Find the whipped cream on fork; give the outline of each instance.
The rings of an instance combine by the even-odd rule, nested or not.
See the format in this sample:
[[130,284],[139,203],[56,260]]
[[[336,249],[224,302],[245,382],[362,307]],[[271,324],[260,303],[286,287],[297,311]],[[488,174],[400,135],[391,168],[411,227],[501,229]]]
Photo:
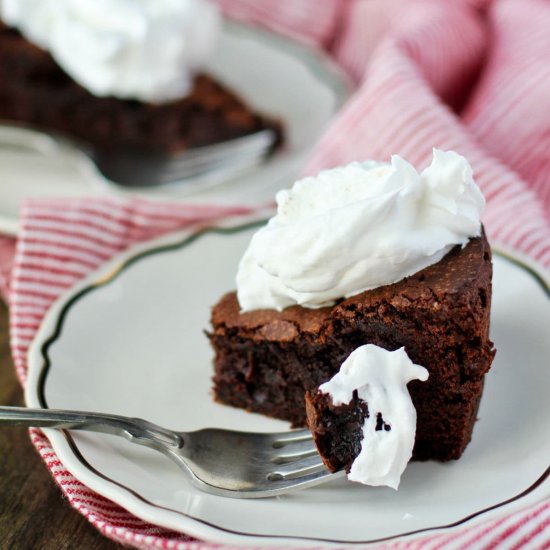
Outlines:
[[330,380],[319,387],[321,392],[329,395],[335,405],[348,404],[356,391],[359,399],[367,403],[368,413],[362,428],[361,450],[353,462],[348,476],[350,480],[373,486],[387,485],[397,490],[403,472],[411,458],[415,441],[417,415],[406,385],[411,381],[416,380],[427,381],[429,374],[427,369],[412,362],[403,348],[393,351],[388,351],[376,345],[368,344],[355,349],[343,363],[338,373]]

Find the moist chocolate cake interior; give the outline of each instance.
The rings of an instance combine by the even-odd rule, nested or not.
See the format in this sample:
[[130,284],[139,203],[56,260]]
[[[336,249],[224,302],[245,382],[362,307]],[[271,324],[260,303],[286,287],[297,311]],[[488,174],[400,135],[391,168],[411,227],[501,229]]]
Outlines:
[[[368,405],[357,397],[356,391],[349,404],[334,405],[329,395],[314,391],[308,391],[305,398],[308,425],[313,435],[314,440],[320,455],[327,467],[333,472],[344,469],[348,474],[353,462],[360,452],[363,435],[362,429],[365,419],[369,416]],[[384,422],[379,422],[377,428],[384,429]]]

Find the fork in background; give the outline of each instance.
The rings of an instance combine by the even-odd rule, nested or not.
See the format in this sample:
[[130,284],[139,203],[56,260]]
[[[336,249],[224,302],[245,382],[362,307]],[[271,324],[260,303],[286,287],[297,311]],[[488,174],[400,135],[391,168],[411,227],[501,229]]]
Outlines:
[[133,151],[95,151],[90,157],[104,176],[121,185],[133,187],[141,187],[165,185],[194,179],[218,176],[229,179],[261,163],[274,148],[277,136],[273,130],[266,129],[255,133],[212,145],[193,148],[171,155],[139,154]]
[[143,153],[131,150],[124,151],[111,149],[95,150],[73,139],[13,124],[0,124],[0,146],[7,148],[32,152],[43,156],[60,155],[67,162],[74,164],[88,177],[100,175],[111,182],[127,188],[135,187],[140,188],[165,186],[180,183],[198,182],[217,183],[230,179],[260,164],[274,149],[277,139],[275,130],[266,129],[238,138],[212,145],[194,148],[175,154],[163,154]]

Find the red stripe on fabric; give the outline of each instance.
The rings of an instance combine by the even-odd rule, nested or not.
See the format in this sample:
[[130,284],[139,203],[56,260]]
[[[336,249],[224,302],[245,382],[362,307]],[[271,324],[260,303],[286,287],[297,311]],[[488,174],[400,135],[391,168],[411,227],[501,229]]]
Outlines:
[[122,219],[126,217],[139,216],[155,218],[159,221],[165,219],[180,223],[184,223],[187,219],[195,221],[203,221],[212,218],[251,213],[253,209],[247,206],[233,206],[190,204],[180,204],[168,201],[161,201],[138,198],[126,198],[122,199],[110,197],[94,197],[92,201],[84,199],[32,199],[25,202],[22,208],[22,213],[25,218],[33,216],[36,209],[48,208],[57,209],[63,209],[76,212],[81,211],[100,216],[113,212]]
[[46,300],[55,300],[59,296],[60,292],[52,291],[53,292],[39,291],[34,291],[30,289],[26,289],[20,294],[27,298],[34,297]]
[[[79,203],[74,214],[70,214],[63,211],[58,211],[51,206],[36,205],[29,212],[29,219],[34,219],[48,221],[63,221],[69,223],[79,223],[83,215],[97,219],[99,228],[104,228],[101,222],[107,222],[124,227],[135,227],[146,226],[148,222],[154,221],[156,226],[163,222],[169,225],[182,225],[187,221],[186,218],[174,213],[173,210],[149,213],[136,211],[130,208],[124,208],[114,205],[109,209],[105,204],[104,208],[96,208]],[[190,220],[202,219],[200,216],[194,215]],[[63,202],[58,206],[62,207]]]
[[[50,275],[54,274],[55,275],[69,276],[75,278],[79,278],[86,274],[89,270],[85,269],[78,270],[74,269],[69,269],[65,267],[53,267],[49,265],[45,268]],[[29,261],[20,261],[15,264],[18,269],[24,272],[27,271],[32,271],[39,272],[44,268],[44,264],[36,263]],[[61,262],[60,265],[64,265]]]
[[338,14],[338,9],[344,10],[347,3],[342,1],[324,0],[312,8],[312,4],[301,0],[262,0],[262,2],[253,1],[217,0],[223,9],[229,11],[232,17],[246,21],[258,23],[271,29],[280,31],[303,42],[319,45],[329,42],[331,37],[331,33],[335,26],[334,22]]
[[103,521],[108,520],[120,527],[124,526],[133,527],[137,525],[143,525],[143,520],[131,515],[123,509],[115,505],[102,504],[94,499],[88,499],[72,498],[71,502],[76,505],[85,506],[89,508],[93,508],[96,514],[100,513]]
[[[494,100],[498,106],[498,110],[495,108],[490,117],[486,115],[486,111],[483,110],[477,125],[470,124],[470,127],[475,133],[478,138],[484,143],[487,142],[490,146],[492,136],[498,126],[502,124],[502,121],[506,114],[510,117],[510,113],[515,113],[518,107],[525,102],[525,98],[541,79],[540,73],[536,73],[529,79],[521,79],[514,87],[510,86],[510,93],[505,95],[506,101],[495,99]],[[497,149],[496,154],[500,153]]]
[[49,301],[47,305],[43,304],[43,305],[37,303],[33,301],[25,301],[25,297],[21,297],[18,295],[14,297],[12,293],[12,300],[10,306],[17,310],[24,309],[26,314],[28,308],[34,308],[39,315],[44,316],[45,311],[49,305]]
[[[476,526],[472,529],[473,534],[468,531],[459,531],[447,537],[439,544],[430,549],[433,550],[440,550],[446,546],[460,541],[460,548],[480,547],[483,542],[483,539],[486,535],[491,533],[506,521],[509,520],[507,516],[495,521],[490,522],[481,526],[482,527]],[[470,535],[465,540],[461,540],[465,535]],[[422,543],[421,548],[424,548],[426,545]]]
[[[169,219],[164,215],[160,220],[158,216],[140,215],[136,211],[129,219],[122,216],[115,217],[108,215],[99,216],[93,213],[84,213],[84,209],[79,209],[77,218],[61,213],[54,212],[50,213],[44,212],[38,212],[33,215],[32,221],[28,221],[23,230],[38,230],[51,224],[64,224],[77,227],[82,226],[101,233],[113,234],[126,238],[131,234],[138,234],[161,233],[166,230],[188,225],[188,220],[175,216]],[[197,222],[197,218],[192,218],[192,222]]]
[[44,286],[48,286],[52,287],[52,291],[56,291],[53,289],[64,289],[73,282],[77,277],[70,276],[71,282],[67,283],[65,278],[60,277],[60,273],[51,273],[47,270],[43,270],[40,272],[32,272],[26,271],[17,275],[17,287],[20,292],[24,294],[27,288],[22,285],[27,284],[38,284]]
[[107,227],[99,220],[95,222],[81,217],[77,220],[69,219],[65,216],[61,215],[49,215],[43,214],[26,223],[24,230],[40,231],[45,228],[48,231],[56,231],[56,227],[49,227],[48,222],[56,224],[67,225],[73,227],[85,227],[101,233],[113,234],[119,237],[127,237],[129,229],[148,231],[152,230],[149,228],[136,226],[135,224],[127,220],[125,224],[120,221],[111,224]]
[[[109,501],[103,497],[94,498],[94,494],[90,491],[74,491],[69,489],[68,492],[73,497],[73,501],[80,504],[90,505],[106,511],[114,515],[118,514],[123,516],[127,516],[128,512],[119,506]],[[137,517],[133,519],[137,521]]]
[[[519,550],[522,548],[528,548],[529,544],[543,532],[550,528],[550,519],[548,518],[533,528],[533,529],[530,533],[521,539],[521,542],[513,546],[511,550]],[[542,540],[536,547],[540,550],[545,550],[550,549],[550,540],[547,538],[546,540]]]
[[543,507],[531,513],[524,515],[516,522],[508,527],[492,539],[485,542],[485,550],[492,550],[496,548],[517,531],[531,522],[541,514],[547,507]]
[[[55,248],[62,250],[64,254],[66,254],[71,251],[85,253],[96,257],[99,262],[105,261],[112,256],[112,254],[101,251],[82,244],[77,245],[63,241],[59,241],[55,242],[44,238],[24,236],[25,242],[26,244],[39,245]],[[45,253],[46,257],[49,254]]]
[[538,240],[533,246],[530,251],[531,255],[540,262],[542,263],[540,259],[546,254],[550,251],[550,239],[542,229],[537,230],[541,233],[541,236]]
[[[87,243],[97,245],[113,253],[120,249],[122,243],[118,240],[107,240],[103,235],[88,233],[81,231],[82,226],[73,225],[70,229],[64,228],[55,228],[55,229],[44,226],[38,228],[43,235],[54,235],[58,238],[66,237]],[[65,247],[65,242],[61,244]],[[27,228],[23,228],[24,232]]]
[[25,353],[28,351],[28,346],[18,345],[14,345],[16,346],[12,346],[12,350],[13,349],[16,351],[24,354]]
[[542,245],[544,239],[548,240],[548,236],[542,228],[536,226],[527,231],[518,239],[517,244],[518,248],[524,251],[530,255],[534,256],[536,255],[532,254],[534,248]]
[[102,260],[98,259],[94,261],[77,258],[68,254],[57,254],[49,252],[38,252],[25,249],[25,256],[27,264],[17,267],[24,268],[28,266],[36,265],[41,266],[32,261],[49,261],[56,262],[65,266],[69,265],[82,268],[82,271],[88,272],[93,269],[95,269]]
[[[37,312],[33,313],[29,312],[23,313],[18,313],[16,319],[20,319],[22,318],[26,319],[28,318],[32,319],[38,323],[39,324],[42,320],[44,314],[44,310],[39,313]],[[15,323],[11,322],[10,326]]]
[[38,322],[32,323],[22,323],[16,322],[10,325],[11,329],[17,329],[15,330],[24,329],[28,329],[35,330],[40,326],[40,322],[36,321]]

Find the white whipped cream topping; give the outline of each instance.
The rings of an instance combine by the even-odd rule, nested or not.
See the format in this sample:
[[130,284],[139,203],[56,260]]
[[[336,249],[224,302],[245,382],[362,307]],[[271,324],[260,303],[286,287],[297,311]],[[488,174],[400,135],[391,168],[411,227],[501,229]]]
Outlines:
[[40,47],[49,51],[59,65],[77,82],[97,96],[112,96],[149,102],[164,102],[183,97],[190,89],[194,73],[214,51],[221,26],[221,17],[216,7],[206,0],[0,0],[0,14],[6,24],[18,28],[25,37]]
[[472,176],[472,169],[465,158],[452,151],[446,152],[434,149],[432,164],[419,174],[414,167],[398,156],[393,156],[390,163],[356,162],[297,181],[291,189],[277,193],[277,213],[253,238],[240,263],[237,277],[238,299],[243,311],[264,308],[281,309],[296,304],[314,308],[332,304],[339,298],[352,296],[366,290],[396,282],[437,262],[455,245],[465,245],[470,238],[479,235],[481,230],[480,215],[485,201]]
[[[320,391],[330,395],[335,405],[349,404],[356,389],[359,398],[367,403],[369,415],[365,420],[363,427],[363,438],[360,452],[352,464],[348,479],[365,484],[375,486],[386,485],[397,490],[401,476],[412,455],[416,431],[416,412],[406,386],[411,381],[417,379],[423,381],[428,380],[428,371],[423,367],[412,363],[404,348],[391,352],[369,343],[353,351],[342,365],[340,371],[330,380],[319,387]],[[382,420],[383,424],[382,429],[375,429]]]

